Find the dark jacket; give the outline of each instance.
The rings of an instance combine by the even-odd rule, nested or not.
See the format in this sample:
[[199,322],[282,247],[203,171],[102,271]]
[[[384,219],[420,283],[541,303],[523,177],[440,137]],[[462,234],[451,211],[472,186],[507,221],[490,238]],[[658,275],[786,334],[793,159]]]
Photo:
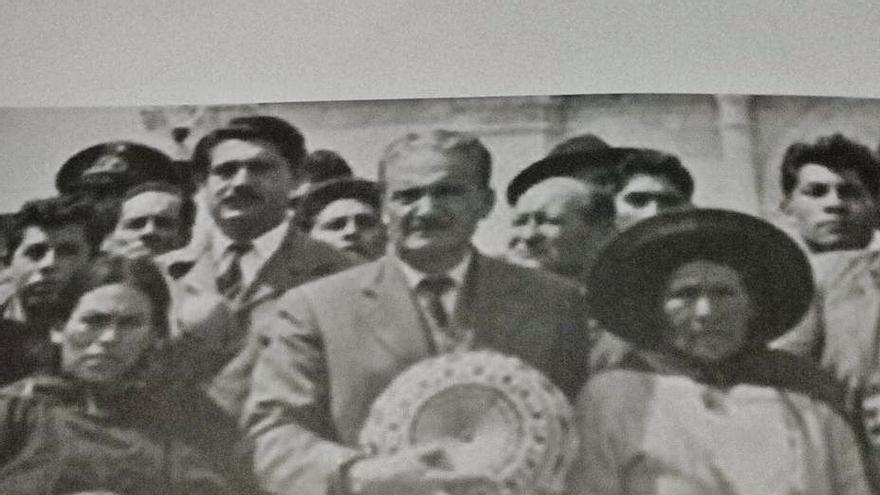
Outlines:
[[28,495],[67,494],[93,490],[103,490],[126,495],[153,494],[207,495],[233,493],[222,476],[197,449],[181,440],[183,422],[178,421],[180,412],[168,414],[161,400],[135,387],[108,393],[91,393],[86,386],[70,378],[41,376],[21,380],[0,391],[0,493]]

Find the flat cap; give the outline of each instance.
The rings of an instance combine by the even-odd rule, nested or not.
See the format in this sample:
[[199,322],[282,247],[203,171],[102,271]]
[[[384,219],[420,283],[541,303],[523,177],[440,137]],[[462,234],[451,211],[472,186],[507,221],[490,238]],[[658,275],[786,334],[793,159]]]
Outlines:
[[343,178],[323,182],[303,196],[297,205],[294,221],[301,228],[306,230],[310,229],[316,216],[328,205],[335,200],[349,198],[358,200],[373,207],[378,212],[381,202],[380,189],[376,183],[365,179],[349,178]]

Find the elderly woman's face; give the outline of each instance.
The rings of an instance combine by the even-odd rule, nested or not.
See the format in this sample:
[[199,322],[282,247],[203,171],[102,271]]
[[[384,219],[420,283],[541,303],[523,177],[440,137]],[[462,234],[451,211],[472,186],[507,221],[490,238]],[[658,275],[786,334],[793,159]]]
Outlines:
[[132,368],[145,351],[152,346],[154,339],[151,302],[148,296],[141,291],[122,284],[108,284],[83,294],[62,331],[52,335],[54,340],[60,344],[63,370],[81,379],[91,382],[108,382],[118,379]]
[[706,260],[698,260],[683,264],[667,278],[662,297],[662,312],[666,317],[665,338],[673,347],[686,354],[707,361],[718,361],[733,354],[745,346],[749,333],[750,321],[756,314],[755,308],[739,273],[729,266]]

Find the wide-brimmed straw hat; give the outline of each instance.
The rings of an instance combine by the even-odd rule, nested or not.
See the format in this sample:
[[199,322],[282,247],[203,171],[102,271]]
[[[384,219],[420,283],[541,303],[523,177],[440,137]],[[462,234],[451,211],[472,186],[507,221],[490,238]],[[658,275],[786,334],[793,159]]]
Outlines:
[[758,313],[752,323],[751,344],[765,343],[781,335],[801,320],[811,304],[814,288],[811,267],[803,252],[787,234],[769,223],[756,217],[731,211],[714,209],[694,209],[659,215],[641,222],[617,236],[603,250],[593,268],[588,283],[592,314],[610,332],[637,345],[654,348],[663,345],[660,335],[660,293],[669,275],[682,264],[701,259],[718,262],[732,267],[740,274]]

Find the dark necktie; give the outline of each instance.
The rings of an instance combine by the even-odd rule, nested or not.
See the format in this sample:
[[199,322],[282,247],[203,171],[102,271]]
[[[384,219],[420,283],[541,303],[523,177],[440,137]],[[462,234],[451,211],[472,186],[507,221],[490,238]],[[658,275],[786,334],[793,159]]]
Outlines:
[[218,292],[231,301],[238,295],[242,288],[243,276],[240,263],[242,256],[252,249],[252,244],[249,242],[234,242],[227,250],[223,264],[216,281]]
[[450,325],[450,319],[442,301],[442,296],[455,285],[452,279],[444,275],[439,276],[430,276],[420,281],[416,290],[424,302],[427,316],[431,321],[438,349],[442,352],[449,352],[465,342],[463,336],[454,325]]

